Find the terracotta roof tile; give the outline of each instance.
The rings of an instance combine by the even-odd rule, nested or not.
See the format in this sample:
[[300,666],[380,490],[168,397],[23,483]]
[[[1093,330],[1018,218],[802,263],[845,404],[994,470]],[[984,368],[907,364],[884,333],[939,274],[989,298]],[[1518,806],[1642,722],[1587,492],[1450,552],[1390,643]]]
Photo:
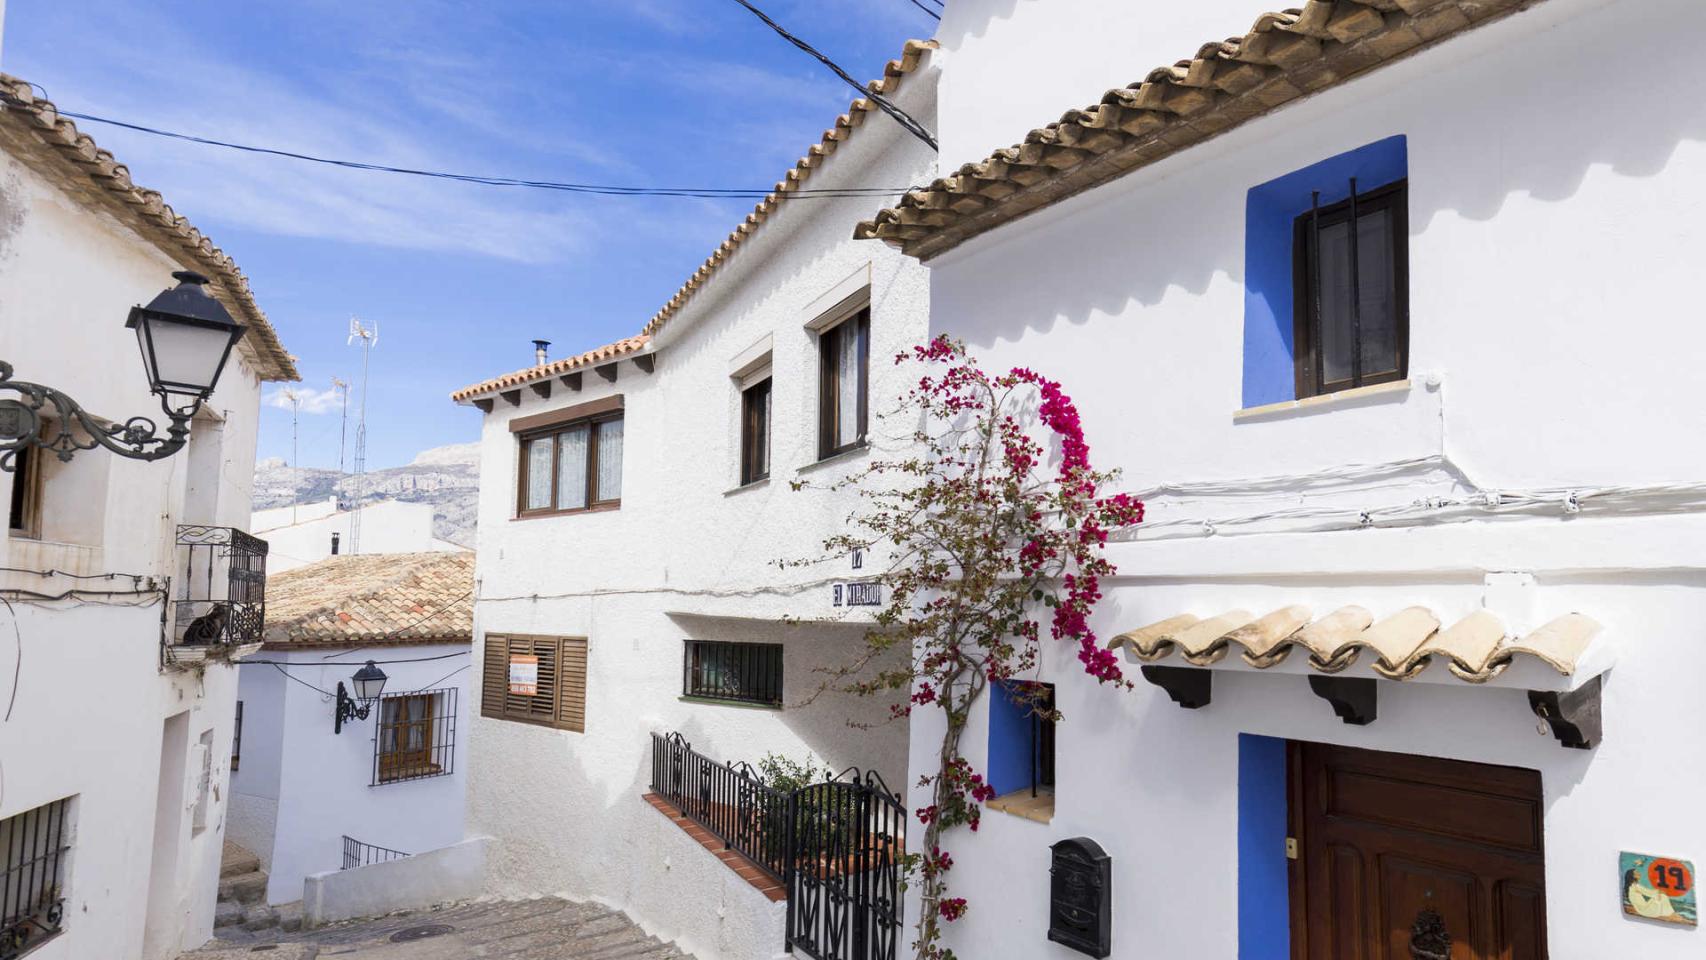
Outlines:
[[[458,390],[451,395],[452,401],[461,402],[494,390],[507,389],[642,350],[662,327],[701,289],[785,200],[785,194],[801,189],[811,175],[864,122],[866,114],[879,109],[871,99],[863,98],[853,101],[849,107],[793,167],[787,171],[771,193],[761,200],[643,327],[640,334],[576,357],[522,370]],[[915,72],[927,53],[937,47],[936,41],[907,40],[900,58],[887,62],[883,77],[867,84],[870,91],[892,97],[900,87],[905,76]],[[616,351],[602,356],[595,356],[604,351]]]
[[460,389],[450,395],[454,402],[469,400],[480,395],[506,389],[512,389],[528,383],[569,373],[586,367],[598,365],[639,353],[650,343],[650,337],[644,334],[616,341],[575,356],[519,370]]
[[268,648],[326,645],[468,642],[472,637],[473,552],[430,552],[422,553],[335,556],[267,578],[265,642]]
[[1098,103],[1066,112],[1059,121],[1031,131],[1021,144],[1002,149],[906,196],[854,230],[857,239],[881,239],[920,259],[928,259],[988,230],[1149,164],[1300,97],[1337,84],[1492,18],[1531,6],[1539,0],[1309,0],[1303,7],[1261,14],[1246,34],[1202,45],[1192,58],[1156,68],[1126,87],[1107,91]]
[[168,256],[212,278],[211,290],[250,331],[244,340],[259,359],[259,377],[270,382],[299,380],[293,358],[287,353],[271,323],[255,301],[247,281],[232,258],[163,201],[159,193],[133,184],[128,169],[60,113],[51,101],[36,97],[29,82],[0,72],[0,144],[87,205],[108,213],[160,248]]
[[1435,660],[1443,661],[1454,676],[1471,683],[1483,683],[1502,674],[1519,655],[1539,660],[1566,677],[1573,675],[1601,626],[1591,618],[1575,613],[1556,618],[1520,638],[1508,637],[1504,623],[1491,613],[1479,610],[1444,629],[1437,615],[1425,607],[1411,606],[1375,622],[1367,610],[1357,606],[1345,606],[1318,620],[1312,620],[1308,608],[1292,605],[1255,619],[1241,609],[1204,619],[1185,613],[1118,635],[1109,644],[1110,649],[1124,648],[1129,659],[1147,664],[1163,660],[1175,652],[1193,666],[1212,666],[1236,647],[1247,664],[1262,670],[1281,664],[1295,648],[1301,650],[1313,670],[1323,673],[1342,673],[1368,651],[1373,671],[1391,680],[1413,680]]

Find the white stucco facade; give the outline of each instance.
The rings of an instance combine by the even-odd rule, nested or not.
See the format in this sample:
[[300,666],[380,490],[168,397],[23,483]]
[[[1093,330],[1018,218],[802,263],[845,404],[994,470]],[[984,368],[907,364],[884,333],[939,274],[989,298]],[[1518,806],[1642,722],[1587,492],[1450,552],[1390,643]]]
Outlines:
[[[468,644],[430,643],[357,649],[339,646],[322,649],[266,650],[252,659],[280,662],[280,667],[254,662],[243,666],[237,697],[244,704],[240,764],[231,781],[230,838],[255,853],[268,873],[267,901],[276,905],[303,899],[305,877],[343,867],[343,837],[408,854],[421,854],[463,840],[469,728]],[[435,704],[435,716],[448,715],[451,724],[434,723],[434,742],[450,737],[450,765],[444,774],[396,782],[376,782],[376,734],[382,711],[376,704],[367,718],[346,721],[341,732],[334,734],[334,699],[318,691],[335,691],[340,681],[353,692],[352,674],[371,658],[387,675],[384,696],[427,690],[453,691]]]
[[[548,400],[523,387],[518,407],[499,398],[483,424],[475,662],[485,637],[498,634],[587,638],[585,733],[483,717],[474,709],[468,828],[497,838],[490,854],[489,892],[499,895],[557,894],[615,904],[652,932],[705,960],[741,960],[782,955],[784,912],[642,799],[650,781],[651,733],[679,732],[708,758],[755,763],[768,754],[876,771],[897,789],[905,776],[905,724],[882,723],[890,703],[834,692],[812,699],[827,669],[845,664],[862,649],[862,627],[832,605],[832,582],[857,576],[846,561],[778,573],[775,560],[815,557],[822,538],[839,531],[848,501],[791,489],[793,481],[829,482],[872,457],[868,448],[818,463],[818,325],[869,304],[871,436],[880,450],[882,399],[904,391],[889,358],[923,338],[928,302],[924,268],[879,246],[851,241],[852,224],[871,210],[868,201],[818,199],[783,203],[661,329],[651,344],[653,373],[624,358],[613,384],[586,369],[577,392],[558,383]],[[620,394],[626,430],[619,510],[517,520],[518,445],[510,420]],[[684,700],[683,657],[686,640],[758,642],[783,646],[783,709]],[[810,176],[812,189],[921,182],[931,176],[933,157],[896,126],[874,112]],[[772,381],[770,479],[740,487],[741,377],[767,362]],[[907,110],[931,122],[935,76],[927,64],[905,78],[899,95]]]
[[[336,496],[321,502],[254,511],[254,534],[269,543],[267,570],[273,575],[333,556],[333,536],[337,537],[339,554],[350,554],[351,528],[356,511],[339,509]],[[467,548],[432,536],[433,510],[432,504],[384,500],[360,507],[361,554],[387,554],[437,551],[456,552]]]
[[[1057,796],[1049,824],[988,812],[978,833],[951,835],[953,892],[972,904],[946,941],[963,958],[1079,956],[1047,940],[1049,844],[1090,836],[1113,857],[1113,957],[1271,958],[1284,955],[1284,943],[1239,942],[1241,733],[1539,770],[1544,792],[1545,929],[1552,957],[1689,957],[1700,949],[1697,931],[1625,918],[1619,907],[1619,851],[1642,851],[1706,862],[1706,826],[1652,810],[1653,793],[1690,797],[1706,783],[1706,754],[1686,730],[1654,729],[1654,704],[1697,702],[1706,674],[1697,639],[1706,601],[1698,543],[1706,531],[1699,495],[1651,489],[1706,474],[1693,387],[1706,342],[1692,315],[1701,245],[1693,226],[1706,211],[1706,110],[1699,99],[1650,93],[1706,89],[1700,62],[1644,56],[1671,37],[1706,31],[1706,10],[1694,3],[1550,0],[1280,110],[967,242],[930,262],[932,330],[962,338],[988,369],[1024,365],[1062,381],[1082,415],[1094,465],[1125,471],[1116,487],[1148,496],[1150,526],[1107,550],[1118,566],[1093,623],[1103,639],[1180,613],[1265,612],[1295,602],[1323,613],[1354,602],[1380,615],[1423,604],[1449,622],[1486,607],[1516,635],[1575,610],[1604,624],[1604,740],[1591,750],[1565,749],[1538,724],[1517,678],[1480,687],[1453,679],[1437,662],[1422,681],[1379,683],[1379,717],[1367,726],[1345,725],[1304,683],[1304,666],[1275,675],[1217,669],[1210,706],[1184,711],[1127,665],[1135,691],[1097,687],[1067,648],[1049,649],[1041,678],[1058,685]],[[1248,190],[1325,159],[1396,135],[1408,138],[1409,383],[1361,400],[1241,416]],[[1055,0],[959,0],[941,23],[943,167],[969,161],[1218,37],[1244,32],[1263,6],[1242,0],[1178,4]],[[1481,491],[1589,488],[1643,486],[1618,503],[1572,511],[1562,492],[1525,514],[1421,509],[1403,521],[1362,522],[1359,513]],[[941,729],[922,712],[912,720],[913,779],[932,767]],[[964,750],[976,762],[988,755],[988,722],[977,712]],[[1640,76],[1598,67],[1638,59],[1654,69]],[[1325,511],[1308,519],[1259,516],[1307,509]],[[988,109],[994,86],[1011,109]],[[1369,467],[1415,460],[1386,474]]]
[[[203,943],[211,934],[223,828],[236,686],[236,668],[212,661],[200,670],[162,670],[162,593],[181,571],[175,531],[181,521],[238,528],[247,527],[262,367],[247,346],[234,352],[215,393],[193,423],[189,447],[164,461],[146,463],[95,450],[43,463],[39,522],[32,534],[7,537],[0,591],[7,599],[3,678],[0,683],[0,819],[69,798],[66,858],[59,893],[64,899],[64,931],[29,954],[32,960],[158,960]],[[171,272],[196,266],[167,256],[151,242],[79,200],[0,150],[0,358],[14,365],[16,378],[61,389],[93,414],[120,421],[139,414],[161,420],[159,400],[150,395],[133,333],[123,328],[127,312],[172,284]],[[116,593],[49,600],[75,588]],[[9,499],[16,476],[0,472],[0,493]]]

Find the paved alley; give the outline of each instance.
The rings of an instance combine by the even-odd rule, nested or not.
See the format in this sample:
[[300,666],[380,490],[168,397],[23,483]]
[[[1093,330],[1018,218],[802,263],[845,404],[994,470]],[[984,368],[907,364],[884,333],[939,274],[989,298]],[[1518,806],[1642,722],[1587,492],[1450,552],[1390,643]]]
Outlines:
[[691,960],[690,956],[645,934],[622,913],[594,904],[583,904],[555,898],[520,901],[468,903],[328,926],[322,929],[287,932],[275,928],[258,932],[230,931],[200,949],[181,955],[180,960],[421,960]]

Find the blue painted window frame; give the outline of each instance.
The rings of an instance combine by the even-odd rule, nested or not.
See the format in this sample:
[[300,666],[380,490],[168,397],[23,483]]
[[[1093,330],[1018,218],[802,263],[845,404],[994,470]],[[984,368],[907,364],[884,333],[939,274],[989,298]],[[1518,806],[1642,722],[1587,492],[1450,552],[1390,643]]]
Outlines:
[[1357,179],[1359,196],[1408,178],[1407,137],[1397,134],[1329,158],[1248,189],[1246,201],[1245,244],[1245,310],[1243,340],[1242,406],[1248,408],[1297,399],[1295,350],[1296,285],[1294,251],[1296,218],[1310,209],[1312,191],[1320,191],[1320,204],[1324,207],[1348,199],[1350,178]]

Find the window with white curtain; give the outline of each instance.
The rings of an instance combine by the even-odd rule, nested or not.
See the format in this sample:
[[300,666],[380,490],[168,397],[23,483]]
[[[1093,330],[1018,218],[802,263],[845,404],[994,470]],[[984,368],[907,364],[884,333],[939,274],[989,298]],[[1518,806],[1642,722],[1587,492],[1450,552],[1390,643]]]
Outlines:
[[624,422],[620,414],[553,426],[548,430],[524,435],[521,440],[523,469],[519,494],[519,513],[522,517],[618,507],[621,498]]
[[820,332],[820,458],[829,457],[865,443],[867,416],[870,310],[866,308],[833,327]]

